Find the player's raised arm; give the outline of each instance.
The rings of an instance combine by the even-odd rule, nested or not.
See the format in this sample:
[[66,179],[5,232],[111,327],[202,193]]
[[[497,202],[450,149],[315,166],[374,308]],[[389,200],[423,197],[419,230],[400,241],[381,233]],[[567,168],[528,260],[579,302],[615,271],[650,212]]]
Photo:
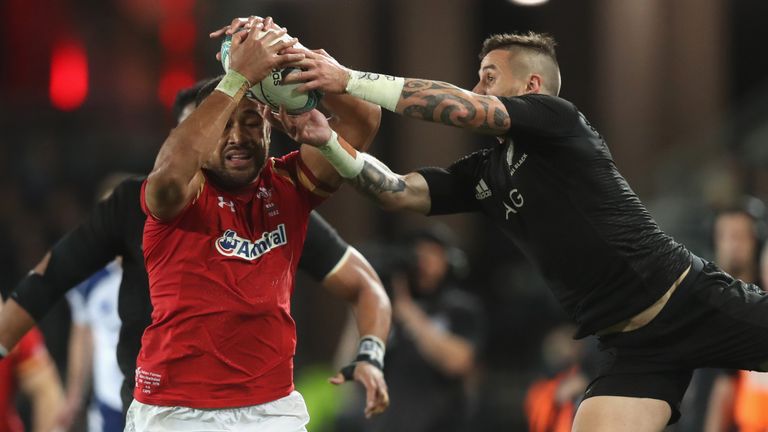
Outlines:
[[257,31],[236,33],[232,39],[230,69],[214,92],[203,101],[197,109],[170,134],[159,151],[153,170],[148,178],[145,197],[148,210],[158,219],[169,220],[176,216],[196,196],[202,181],[201,169],[218,145],[222,132],[227,125],[233,112],[252,82],[259,82],[273,69],[303,58],[303,54],[284,54],[280,52],[295,43],[295,39],[278,41],[287,31],[282,30],[266,33],[259,38]]
[[295,141],[316,147],[338,176],[387,210],[409,210],[425,214],[430,210],[430,197],[427,184],[421,174],[413,173],[402,175],[394,173],[384,164],[369,154],[357,151],[331,128],[323,115],[316,110],[298,115],[290,116],[281,110],[280,115],[276,120],[281,122],[284,130]]
[[[305,70],[285,78],[286,83],[305,82],[298,90],[305,91],[316,89],[331,94],[347,93],[380,106],[396,113],[415,118],[473,130],[484,133],[498,135],[505,133],[510,128],[510,119],[504,106],[496,97],[474,93],[445,82],[397,77],[382,74],[354,71],[337,64],[321,61],[315,58],[308,57],[296,64]],[[289,50],[289,52],[300,52],[300,50]]]

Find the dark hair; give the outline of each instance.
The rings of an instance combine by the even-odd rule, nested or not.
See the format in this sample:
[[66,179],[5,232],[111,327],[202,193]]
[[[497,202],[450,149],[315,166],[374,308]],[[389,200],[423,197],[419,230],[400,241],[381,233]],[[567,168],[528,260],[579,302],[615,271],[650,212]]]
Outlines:
[[492,35],[484,41],[479,55],[480,61],[490,52],[497,49],[509,49],[517,47],[534,51],[547,56],[557,65],[557,61],[555,47],[557,44],[553,37],[545,33],[536,33],[531,31],[524,34],[512,33],[498,34]]
[[195,100],[196,106],[199,106],[202,102],[206,98],[213,92],[222,79],[224,75],[220,75],[204,82],[197,92]]
[[199,91],[210,79],[204,79],[198,81],[190,87],[180,90],[176,95],[172,108],[172,112],[175,119],[177,122],[184,108],[189,104],[194,103],[197,105],[196,98]]

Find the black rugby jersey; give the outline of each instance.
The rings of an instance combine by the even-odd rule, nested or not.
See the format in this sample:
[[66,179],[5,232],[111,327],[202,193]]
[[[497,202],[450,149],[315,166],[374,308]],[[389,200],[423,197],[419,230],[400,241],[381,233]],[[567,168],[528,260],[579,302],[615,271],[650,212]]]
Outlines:
[[[51,250],[51,257],[39,289],[24,289],[21,285],[12,293],[12,297],[39,322],[67,291],[101,269],[118,256],[122,257],[123,274],[118,294],[118,313],[122,322],[117,349],[117,360],[124,377],[122,393],[125,411],[132,398],[136,360],[141,347],[141,338],[145,328],[151,323],[152,308],[149,295],[149,287],[142,249],[142,237],[146,216],[140,207],[140,190],[144,178],[131,178],[120,183],[108,198],[98,203],[85,221],[58,241]],[[313,211],[309,220],[306,239],[298,267],[317,281],[322,282],[344,256],[349,246],[319,214]]]
[[446,169],[428,168],[419,170],[428,183],[431,200],[431,215],[465,212],[481,212],[487,215],[539,269],[567,313],[580,326],[576,336],[580,338],[629,318],[649,307],[665,293],[691,262],[691,255],[686,248],[662,232],[615,166],[606,143],[574,105],[563,99],[545,95],[534,94],[501,99],[509,114],[512,125],[503,142],[489,150],[478,151],[459,160]]

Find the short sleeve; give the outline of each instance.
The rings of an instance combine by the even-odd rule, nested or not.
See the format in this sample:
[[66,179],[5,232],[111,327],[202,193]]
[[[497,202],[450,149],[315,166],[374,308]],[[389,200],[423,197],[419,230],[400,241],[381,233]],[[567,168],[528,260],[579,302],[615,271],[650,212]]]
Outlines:
[[579,122],[579,112],[573,104],[559,97],[540,94],[528,94],[514,97],[498,97],[505,107],[510,118],[510,133],[520,132],[534,135],[547,136],[569,136],[576,133]]
[[475,182],[482,176],[482,168],[489,150],[483,150],[471,154],[455,162],[446,169],[432,167],[422,168],[416,171],[426,180],[429,189],[430,201],[430,208],[429,215],[440,215],[480,211],[479,201],[475,198]]
[[272,166],[271,168],[276,175],[287,179],[292,183],[302,199],[307,205],[309,209],[313,209],[322,203],[334,193],[335,189],[329,185],[325,184],[315,177],[311,170],[308,168],[302,159],[300,151],[294,151],[282,157],[270,159]]
[[315,280],[319,282],[323,281],[325,277],[329,275],[345,256],[349,246],[338,234],[334,228],[323,218],[317,212],[313,211],[310,215],[304,247],[299,264],[299,269],[305,271]]

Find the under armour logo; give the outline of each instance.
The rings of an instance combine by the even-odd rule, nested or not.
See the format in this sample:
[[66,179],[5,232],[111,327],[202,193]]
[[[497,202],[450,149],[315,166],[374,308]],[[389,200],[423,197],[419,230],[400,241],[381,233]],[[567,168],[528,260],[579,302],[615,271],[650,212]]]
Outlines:
[[224,208],[224,206],[229,206],[231,212],[235,212],[234,204],[231,200],[229,201],[225,201],[223,196],[218,196],[218,201],[219,199],[218,205],[220,208]]

